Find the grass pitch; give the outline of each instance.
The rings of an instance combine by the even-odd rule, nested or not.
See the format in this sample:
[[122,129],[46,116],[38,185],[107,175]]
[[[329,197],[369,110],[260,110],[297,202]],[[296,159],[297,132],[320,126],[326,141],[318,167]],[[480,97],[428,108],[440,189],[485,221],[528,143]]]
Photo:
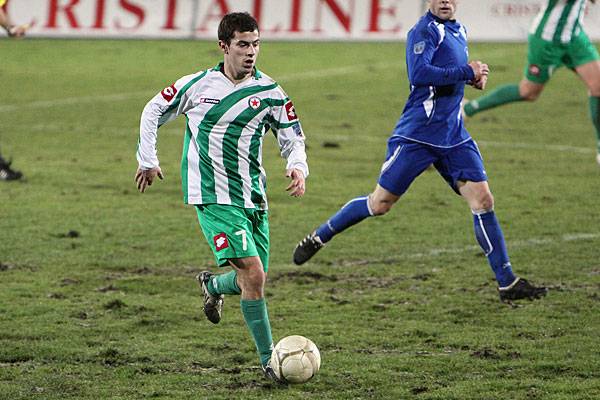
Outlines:
[[[284,164],[272,138],[267,137],[264,156],[269,179],[272,252],[267,295],[274,339],[297,333],[312,338],[322,351],[322,371],[308,384],[278,388],[262,378],[255,351],[239,310],[239,299],[228,295],[221,324],[214,326],[205,320],[194,275],[202,269],[216,270],[192,208],[182,205],[179,169],[184,123],[183,118],[160,129],[159,154],[166,179],[138,195],[133,182],[139,115],[148,98],[181,76],[216,64],[221,58],[214,43],[177,41],[6,41],[0,43],[0,76],[3,95],[0,101],[0,147],[27,176],[24,182],[0,183],[0,399],[233,399],[402,399],[595,399],[600,397],[600,295],[600,207],[598,202],[600,170],[594,161],[594,139],[584,86],[567,70],[559,70],[537,104],[515,104],[474,117],[467,126],[481,147],[515,272],[552,288],[545,300],[512,307],[499,303],[492,274],[474,239],[470,211],[433,170],[423,174],[388,215],[362,223],[337,238],[303,268],[290,264],[294,244],[352,197],[370,192],[375,184],[388,137],[401,112],[408,90],[402,44],[332,43],[264,43],[258,67],[279,80],[294,101],[307,135],[311,170],[306,197],[298,200],[285,195]],[[525,45],[474,44],[469,51],[473,57],[491,65],[490,87],[520,80],[526,51]]]

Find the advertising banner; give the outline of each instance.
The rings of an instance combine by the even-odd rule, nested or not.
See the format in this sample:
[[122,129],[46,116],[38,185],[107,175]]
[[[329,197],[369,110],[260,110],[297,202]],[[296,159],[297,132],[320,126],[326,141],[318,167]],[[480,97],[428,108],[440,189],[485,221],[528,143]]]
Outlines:
[[[31,25],[29,35],[33,37],[56,37],[175,38],[216,40],[216,32],[219,21],[224,14],[235,11],[249,11],[259,22],[262,38],[269,40],[340,40],[373,41],[405,40],[407,31],[411,28],[428,7],[425,0],[8,0],[5,9],[15,23],[27,23]],[[526,41],[529,24],[547,0],[461,0],[458,6],[457,18],[467,26],[471,41]],[[600,4],[595,6],[589,3],[586,14],[586,31],[595,40],[600,40]]]

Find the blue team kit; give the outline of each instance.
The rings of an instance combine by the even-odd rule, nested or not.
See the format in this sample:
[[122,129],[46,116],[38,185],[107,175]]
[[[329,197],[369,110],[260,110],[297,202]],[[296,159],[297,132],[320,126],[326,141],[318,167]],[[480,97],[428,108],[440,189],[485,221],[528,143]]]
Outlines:
[[475,143],[465,128],[461,114],[461,102],[463,98],[465,84],[474,79],[474,72],[468,64],[468,50],[466,29],[456,20],[443,21],[428,11],[409,32],[406,47],[406,62],[411,91],[401,116],[388,143],[387,155],[379,180],[381,186],[392,193],[400,195],[406,191],[414,179],[432,164],[456,192],[456,180],[479,182],[487,180],[481,155]]

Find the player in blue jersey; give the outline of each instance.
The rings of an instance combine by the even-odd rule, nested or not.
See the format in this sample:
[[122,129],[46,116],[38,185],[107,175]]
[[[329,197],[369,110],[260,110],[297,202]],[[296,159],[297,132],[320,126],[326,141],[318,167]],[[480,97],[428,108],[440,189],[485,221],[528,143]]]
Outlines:
[[545,295],[548,290],[544,287],[536,287],[524,279],[516,277],[512,270],[502,232],[494,212],[494,200],[489,188],[481,156],[476,144],[465,129],[461,115],[461,103],[465,84],[469,84],[482,91],[485,87],[489,70],[487,65],[479,61],[468,62],[467,34],[464,27],[454,19],[457,0],[430,0],[430,9],[407,34],[406,57],[408,76],[411,86],[411,92],[401,117],[388,141],[387,153],[376,188],[371,194],[351,200],[327,221],[306,237],[295,247],[293,258],[295,263],[299,265],[307,261],[337,234],[367,218],[386,214],[419,175],[432,164],[452,188],[466,200],[473,214],[475,235],[486,255],[497,280],[500,299],[506,301],[528,298],[533,299]]

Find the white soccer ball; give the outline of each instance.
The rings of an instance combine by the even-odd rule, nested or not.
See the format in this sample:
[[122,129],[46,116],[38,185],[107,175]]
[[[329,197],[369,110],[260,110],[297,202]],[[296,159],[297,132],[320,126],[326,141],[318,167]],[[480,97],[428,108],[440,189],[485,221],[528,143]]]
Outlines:
[[274,348],[271,357],[271,365],[278,378],[289,383],[303,383],[309,380],[316,374],[320,367],[321,362],[320,353],[316,345],[308,338],[298,335],[292,335],[281,339]]

